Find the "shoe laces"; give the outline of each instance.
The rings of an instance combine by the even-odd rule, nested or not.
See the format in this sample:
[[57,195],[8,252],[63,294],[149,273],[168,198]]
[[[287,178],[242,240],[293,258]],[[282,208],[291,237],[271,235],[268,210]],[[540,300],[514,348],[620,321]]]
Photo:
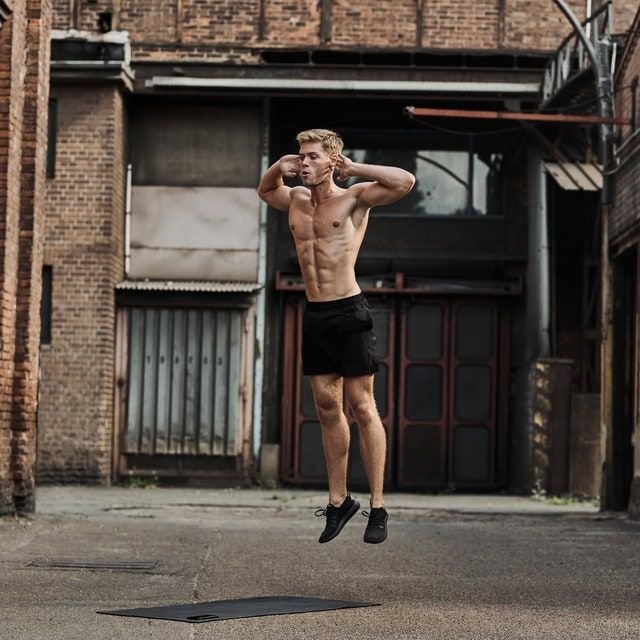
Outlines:
[[318,508],[315,512],[314,516],[319,517],[326,516],[328,524],[338,520],[338,508],[330,504],[329,504],[324,508]]
[[384,528],[385,520],[385,515],[384,508],[372,508],[371,511],[363,510],[361,514],[368,518],[369,518],[368,527]]

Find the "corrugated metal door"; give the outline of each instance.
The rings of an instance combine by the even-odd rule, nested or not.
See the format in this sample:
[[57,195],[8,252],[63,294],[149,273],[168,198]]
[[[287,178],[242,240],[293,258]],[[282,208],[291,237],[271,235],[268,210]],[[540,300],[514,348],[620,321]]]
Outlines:
[[123,454],[156,454],[234,456],[238,451],[238,433],[241,375],[242,311],[164,308],[130,308],[129,313],[129,329],[126,420],[122,444]]

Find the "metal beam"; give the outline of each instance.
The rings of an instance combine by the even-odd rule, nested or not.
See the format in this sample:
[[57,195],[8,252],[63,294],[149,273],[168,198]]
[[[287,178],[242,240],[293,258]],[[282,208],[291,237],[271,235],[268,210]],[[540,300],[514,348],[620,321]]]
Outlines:
[[590,124],[611,124],[630,125],[630,120],[611,118],[605,118],[598,116],[563,114],[550,114],[497,111],[464,110],[456,109],[419,108],[410,106],[405,108],[406,113],[413,116],[432,117],[466,118],[475,119],[509,120],[538,122],[563,123]]

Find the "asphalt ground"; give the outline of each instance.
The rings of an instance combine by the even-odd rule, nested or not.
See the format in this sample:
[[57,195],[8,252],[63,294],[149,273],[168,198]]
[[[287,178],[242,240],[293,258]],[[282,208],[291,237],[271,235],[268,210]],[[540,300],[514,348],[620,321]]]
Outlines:
[[[44,487],[38,491],[36,516],[22,519],[0,518],[0,636],[1,640],[141,639],[342,639],[377,638],[410,639],[559,638],[640,638],[640,526],[618,514],[599,513],[591,504],[552,505],[527,498],[503,496],[425,496],[401,494],[389,495],[389,539],[381,545],[366,545],[361,541],[367,519],[357,514],[334,541],[322,546],[316,542],[324,522],[312,514],[327,499],[317,491],[206,490]],[[294,596],[376,602],[376,607],[209,622],[200,624],[99,615],[95,611],[254,597],[259,596]],[[148,570],[57,569],[32,566],[39,559],[129,563],[146,560],[157,564]]]

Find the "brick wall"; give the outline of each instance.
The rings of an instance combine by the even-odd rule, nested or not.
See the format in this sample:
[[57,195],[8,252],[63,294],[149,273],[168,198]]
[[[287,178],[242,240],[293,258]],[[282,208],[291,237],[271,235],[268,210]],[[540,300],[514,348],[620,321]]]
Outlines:
[[[554,50],[571,29],[565,18],[551,0],[478,0],[470,4],[454,0],[374,2],[367,0],[262,0],[263,11],[261,28],[260,0],[220,0],[212,4],[198,0],[122,0],[118,3],[106,0],[89,3],[77,1],[76,20],[79,28],[95,32],[98,12],[112,11],[115,28],[129,31],[134,47],[134,58],[175,59],[190,57],[242,63],[256,61],[245,47],[317,47],[326,45],[334,47],[407,48],[421,47],[489,50],[499,48],[519,50]],[[615,0],[616,31],[627,31],[637,7],[637,0]],[[64,28],[73,24],[68,0],[55,0],[55,27]],[[570,0],[569,4],[580,18],[584,17],[586,3],[582,0]],[[331,36],[327,42],[322,42],[320,35],[323,9]]]
[[69,0],[53,0],[53,14],[52,27],[55,29],[66,29],[70,27],[70,22],[69,9],[70,5]]
[[[636,91],[636,132],[629,126],[621,127],[620,133],[624,145],[619,150],[619,155],[622,161],[614,176],[615,192],[614,206],[610,220],[610,229],[611,237],[614,241],[635,225],[640,224],[640,184],[638,177],[640,170],[640,142],[638,130],[640,126],[640,87]],[[632,34],[628,42],[619,67],[615,82],[617,112],[620,117],[631,120],[633,116],[632,90],[630,86],[635,78],[640,79],[640,9],[636,16],[631,30]]]
[[49,86],[49,45],[51,25],[51,1],[27,0],[27,19],[25,97],[23,114],[22,155],[18,276],[18,287],[16,299],[16,335],[12,433],[12,467],[14,483],[14,503],[18,511],[28,511],[34,508],[34,496],[39,370],[40,312],[42,260],[44,233],[44,197]]
[[123,235],[125,164],[124,104],[119,88],[110,85],[79,86],[65,85],[51,88],[58,102],[58,126],[56,176],[47,182],[47,206],[45,263],[53,267],[52,344],[42,349],[42,374],[40,404],[38,478],[44,481],[106,482],[109,478],[111,463],[113,412],[114,331],[115,323],[114,285],[123,278]]
[[472,3],[463,3],[450,0],[446,2],[434,4],[427,2],[424,7],[422,25],[422,43],[423,47],[444,48],[477,49],[494,49],[500,41],[501,16],[499,4],[496,0],[478,0]]
[[42,240],[42,199],[43,159],[46,129],[46,97],[48,86],[48,50],[51,9],[49,1],[27,0],[13,3],[13,14],[0,29],[0,252],[0,324],[1,328],[0,367],[0,513],[31,511],[34,505],[34,467],[38,377],[39,306]]
[[372,3],[367,0],[334,0],[331,15],[331,44],[342,47],[349,46],[412,48],[416,46],[416,3],[412,0],[397,0],[392,3]]

